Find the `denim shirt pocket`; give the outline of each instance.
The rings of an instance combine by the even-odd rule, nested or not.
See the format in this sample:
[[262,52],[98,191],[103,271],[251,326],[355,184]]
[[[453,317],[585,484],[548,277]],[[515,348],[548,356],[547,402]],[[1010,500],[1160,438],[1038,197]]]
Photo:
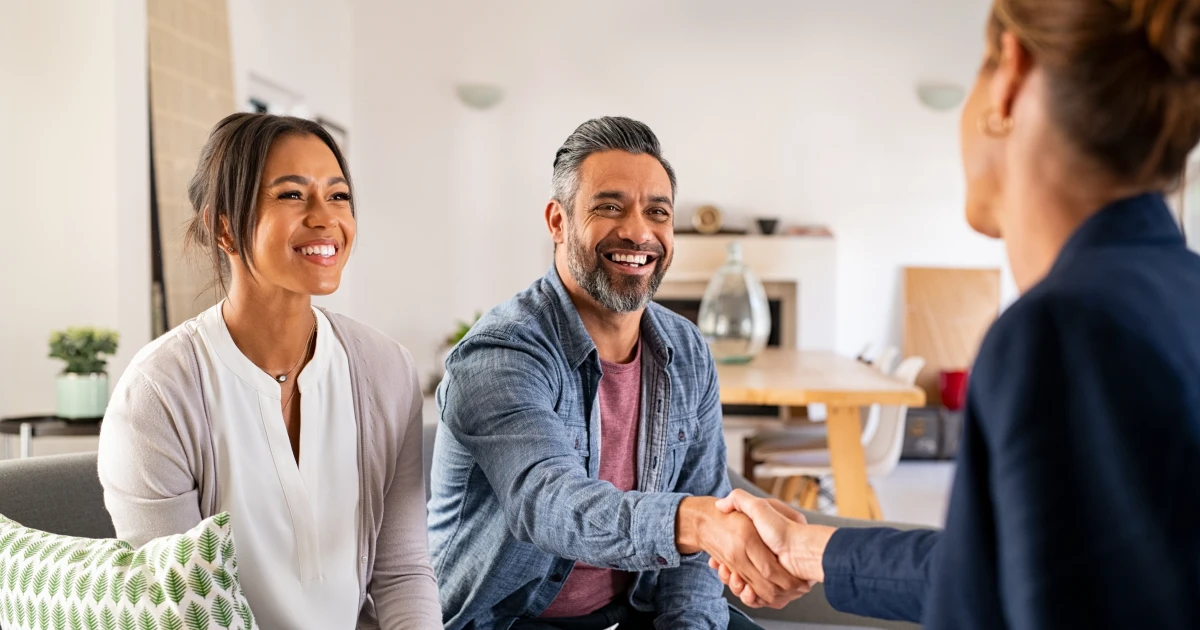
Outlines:
[[696,416],[691,415],[678,418],[671,418],[668,422],[666,440],[667,449],[670,455],[671,466],[670,473],[666,478],[667,484],[663,491],[673,491],[683,470],[688,450],[697,440],[699,423]]

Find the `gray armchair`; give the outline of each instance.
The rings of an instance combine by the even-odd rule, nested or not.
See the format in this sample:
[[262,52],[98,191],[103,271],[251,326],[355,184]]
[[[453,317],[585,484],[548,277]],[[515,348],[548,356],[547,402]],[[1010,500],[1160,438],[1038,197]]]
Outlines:
[[89,538],[112,538],[116,535],[110,517],[104,506],[102,492],[97,473],[96,453],[75,454],[0,461],[0,514],[29,527],[58,534]]

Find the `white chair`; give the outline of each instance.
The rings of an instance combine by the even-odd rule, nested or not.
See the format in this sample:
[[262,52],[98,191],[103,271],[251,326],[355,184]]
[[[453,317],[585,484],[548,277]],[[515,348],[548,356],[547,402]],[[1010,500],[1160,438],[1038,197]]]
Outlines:
[[[771,453],[761,452],[760,464],[755,467],[754,473],[756,480],[774,479],[773,494],[786,502],[795,501],[798,494],[801,507],[815,509],[820,490],[820,480],[833,474],[828,448],[810,448]],[[883,477],[893,472],[899,461],[903,445],[907,406],[881,406],[870,440],[864,442],[865,459],[868,477]],[[901,362],[893,374],[894,378],[911,386],[926,363],[922,357],[911,357]],[[873,488],[870,490],[872,517],[878,519],[883,518]]]
[[[873,405],[862,410],[862,420],[863,424],[862,439],[864,446],[873,440],[878,427],[880,410],[880,405]],[[873,364],[875,368],[885,375],[893,375],[893,367],[900,351],[894,346],[887,346],[880,354]]]
[[881,372],[887,374],[891,374],[893,370],[894,364],[899,355],[899,351],[897,347],[889,345],[876,357],[872,364]]

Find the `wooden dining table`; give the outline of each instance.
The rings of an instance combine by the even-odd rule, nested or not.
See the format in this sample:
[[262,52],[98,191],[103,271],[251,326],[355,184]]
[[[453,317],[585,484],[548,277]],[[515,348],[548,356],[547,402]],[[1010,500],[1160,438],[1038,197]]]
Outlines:
[[818,404],[826,405],[827,441],[833,474],[836,503],[839,515],[852,518],[870,518],[870,489],[862,440],[861,408],[875,404],[921,406],[926,398],[924,390],[898,381],[859,361],[830,352],[768,348],[747,364],[718,364],[721,403],[735,405],[759,405],[795,408]]

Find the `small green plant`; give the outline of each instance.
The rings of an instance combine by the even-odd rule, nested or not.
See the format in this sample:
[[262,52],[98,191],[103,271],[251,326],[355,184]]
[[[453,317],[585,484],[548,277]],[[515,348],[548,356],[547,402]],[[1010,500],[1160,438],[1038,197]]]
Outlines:
[[55,331],[50,336],[50,357],[63,360],[67,363],[63,373],[84,374],[105,373],[107,357],[113,355],[117,349],[119,336],[117,332],[111,330],[88,327],[71,327],[63,331]]
[[481,317],[483,313],[477,312],[474,317],[470,322],[460,320],[457,327],[453,333],[447,336],[445,340],[446,347],[452,347],[458,344],[467,334],[474,325]]

